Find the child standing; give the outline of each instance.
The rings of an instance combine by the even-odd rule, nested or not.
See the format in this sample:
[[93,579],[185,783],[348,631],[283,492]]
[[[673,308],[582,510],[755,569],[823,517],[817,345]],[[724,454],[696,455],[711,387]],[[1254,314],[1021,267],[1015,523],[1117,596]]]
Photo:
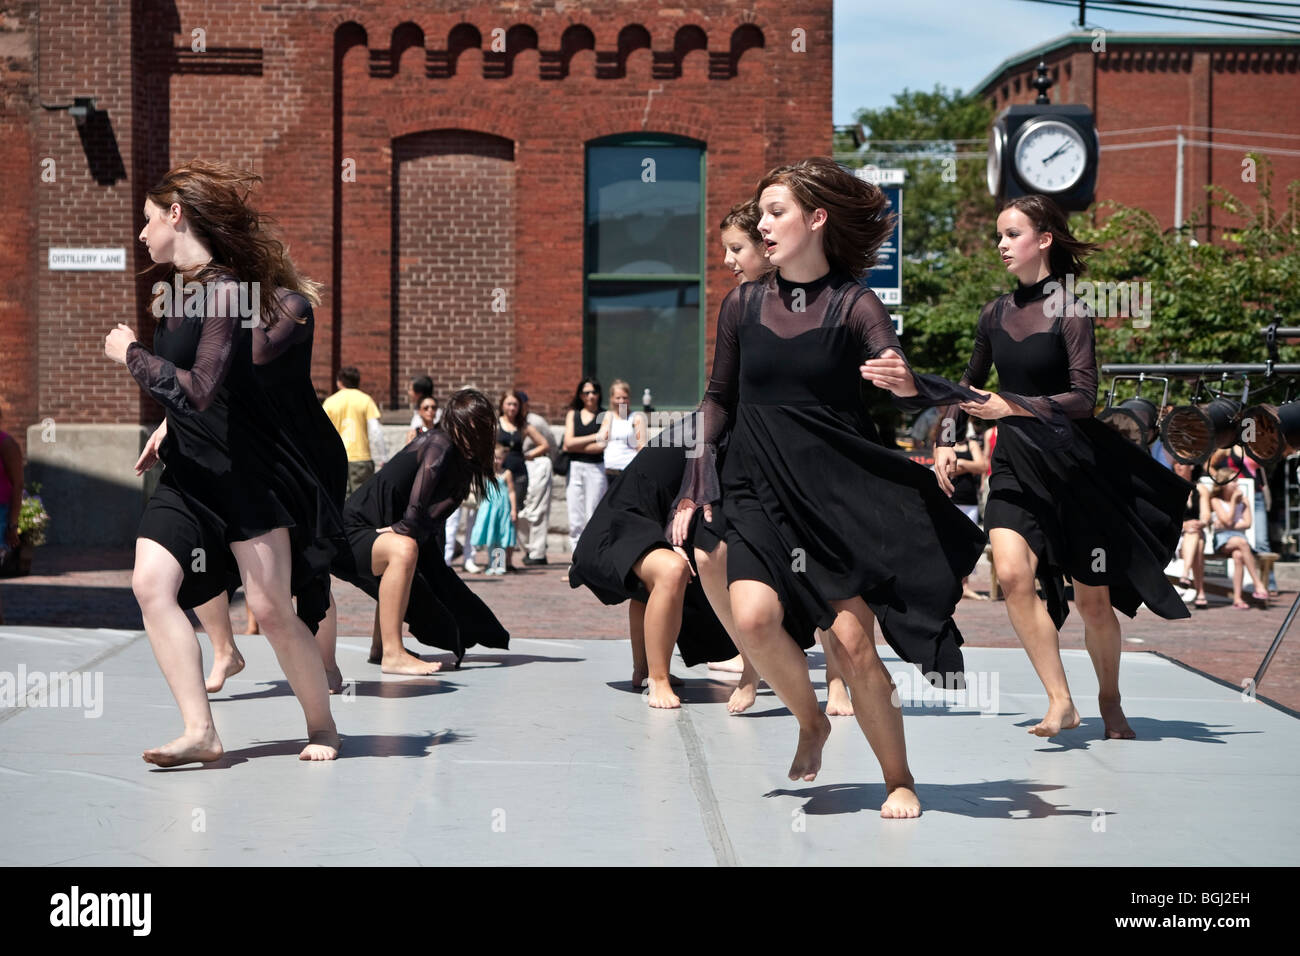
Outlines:
[[[466,565],[470,564],[478,547],[485,546],[488,551],[488,565],[485,574],[505,574],[504,549],[515,546],[515,524],[517,517],[517,500],[512,473],[504,467],[509,445],[498,443],[494,450],[495,481],[488,486],[488,492],[478,510],[469,544],[471,552],[467,557]],[[492,560],[497,549],[502,549],[502,561]]]

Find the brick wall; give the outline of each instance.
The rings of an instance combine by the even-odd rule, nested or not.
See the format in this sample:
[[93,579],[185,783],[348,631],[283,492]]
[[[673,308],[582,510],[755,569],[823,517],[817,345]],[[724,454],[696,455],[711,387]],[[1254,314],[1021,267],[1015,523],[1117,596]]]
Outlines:
[[[441,391],[470,379],[494,391],[512,384],[530,391],[536,411],[559,417],[582,370],[584,146],[594,138],[627,132],[676,134],[706,145],[708,363],[717,305],[733,283],[716,245],[715,223],[772,165],[830,150],[832,0],[818,0],[793,12],[783,2],[718,0],[672,7],[617,0],[570,5],[547,3],[406,4],[393,0],[268,4],[258,0],[0,0],[0,95],[5,103],[0,142],[7,222],[20,224],[0,252],[0,353],[7,367],[0,393],[11,431],[50,415],[59,422],[132,423],[156,421],[160,411],[102,351],[103,336],[118,320],[134,324],[146,345],[152,338],[147,254],[137,240],[145,191],[173,164],[197,157],[235,162],[264,176],[260,207],[275,217],[302,272],[326,283],[312,365],[317,386],[329,388],[339,364],[356,364],[376,398],[403,403],[408,378],[429,372]],[[49,272],[43,263],[50,245],[126,247],[125,272]],[[88,130],[38,103],[63,103],[93,95],[99,112]],[[504,289],[506,312],[491,313],[491,289]],[[39,182],[42,157],[54,161],[55,181]]]

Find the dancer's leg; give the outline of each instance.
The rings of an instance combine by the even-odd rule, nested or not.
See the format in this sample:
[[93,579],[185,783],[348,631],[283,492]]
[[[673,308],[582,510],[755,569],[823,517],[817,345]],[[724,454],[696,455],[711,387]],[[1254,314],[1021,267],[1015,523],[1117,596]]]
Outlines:
[[337,631],[337,608],[331,589],[329,596],[329,606],[325,617],[318,626],[315,638],[325,670],[330,693],[336,694],[341,692],[343,683],[341,672],[336,659]]
[[860,596],[831,603],[837,614],[831,630],[821,632],[829,663],[834,663],[851,689],[857,721],[881,767],[887,791],[887,798],[881,808],[881,817],[906,818],[920,816],[921,808],[907,760],[901,708],[898,704],[892,677],[876,652],[874,636],[874,616]]
[[729,587],[732,616],[745,653],[752,659],[757,670],[797,720],[800,728],[796,752],[788,773],[790,780],[813,781],[820,769],[822,750],[831,729],[830,722],[821,711],[810,680],[806,659],[798,645],[783,627],[784,614],[776,591],[762,581],[738,580]]
[[233,639],[233,629],[230,618],[230,608],[227,595],[224,591],[216,597],[193,609],[212,646],[214,656],[210,673],[205,683],[206,689],[210,694],[220,691],[227,679],[243,670],[246,664]]
[[694,552],[701,586],[716,616],[739,651],[736,659],[741,662],[741,675],[737,686],[728,702],[728,711],[733,714],[739,714],[750,708],[755,703],[759,677],[751,659],[747,655],[731,614],[731,606],[727,583],[726,560],[726,543],[721,541],[712,553],[697,548]]
[[381,668],[383,673],[423,676],[434,673],[441,668],[441,662],[425,662],[408,653],[403,646],[402,631],[419,554],[418,543],[410,536],[389,532],[378,535],[372,547],[372,572],[381,576],[377,612],[382,647]]
[[628,601],[629,635],[633,660],[633,671],[631,681],[633,689],[639,690],[649,675],[649,667],[646,659],[645,636],[645,622],[646,604],[638,600],[632,599]]
[[691,570],[685,558],[673,551],[663,548],[655,548],[643,556],[633,567],[633,572],[647,587],[649,596],[644,613],[645,664],[648,668],[649,690],[648,702],[650,707],[670,709],[680,707],[680,699],[671,690],[669,670],[672,651],[682,623],[682,612],[686,589],[691,577]]
[[854,716],[854,709],[847,684],[839,668],[830,655],[826,654],[827,705],[825,713],[829,716]]
[[992,528],[989,534],[999,586],[1004,592],[1009,619],[1047,692],[1049,700],[1047,714],[1029,733],[1050,738],[1062,730],[1079,726],[1079,716],[1073,704],[1059,650],[1059,636],[1044,603],[1035,592],[1037,558],[1022,535],[1008,528]]
[[1122,709],[1119,685],[1119,674],[1121,643],[1121,628],[1110,601],[1109,588],[1104,586],[1090,586],[1074,581],[1075,606],[1084,620],[1085,642],[1098,679],[1099,689],[1098,701],[1107,739],[1134,739],[1136,735],[1129,725]]
[[155,657],[181,712],[184,728],[182,735],[166,744],[143,752],[143,760],[163,767],[192,762],[209,762],[221,757],[223,749],[215,729],[203,677],[201,650],[188,618],[176,601],[183,578],[183,569],[167,549],[151,539],[137,538],[132,585]]
[[295,612],[290,588],[291,546],[287,529],[278,528],[252,539],[231,543],[231,550],[239,566],[249,609],[256,615],[288,681],[304,712],[307,724],[308,744],[299,755],[301,760],[329,760],[337,757],[340,740],[330,710],[328,684],[320,654],[310,631]]

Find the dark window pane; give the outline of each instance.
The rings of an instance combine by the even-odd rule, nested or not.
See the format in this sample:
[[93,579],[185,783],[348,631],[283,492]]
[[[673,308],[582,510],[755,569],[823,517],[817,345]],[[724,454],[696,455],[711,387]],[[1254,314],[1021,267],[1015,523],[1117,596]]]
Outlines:
[[[700,270],[700,219],[701,209],[700,150],[694,147],[648,146],[597,146],[588,148],[586,228],[587,273],[664,274],[697,274]],[[653,160],[654,182],[644,182],[648,159]]]
[[587,367],[593,367],[604,386],[617,377],[628,381],[632,387],[632,406],[640,408],[643,389],[651,388],[656,409],[693,407],[700,399],[699,371],[701,366],[699,283],[592,282],[589,286],[585,341]]

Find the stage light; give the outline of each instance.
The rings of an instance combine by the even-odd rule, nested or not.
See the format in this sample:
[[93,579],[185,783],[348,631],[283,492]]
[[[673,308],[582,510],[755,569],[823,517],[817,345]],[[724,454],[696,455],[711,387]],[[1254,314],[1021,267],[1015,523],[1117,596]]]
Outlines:
[[1239,439],[1247,454],[1258,463],[1267,466],[1275,463],[1284,457],[1289,447],[1300,447],[1300,400],[1278,406],[1263,404],[1250,406],[1242,412]]
[[1159,410],[1153,402],[1145,398],[1138,396],[1129,399],[1117,406],[1108,406],[1098,413],[1097,418],[1114,428],[1123,436],[1144,449],[1149,447],[1155,436]]
[[1236,443],[1242,406],[1238,401],[1220,397],[1203,406],[1189,405],[1173,409],[1165,419],[1161,428],[1162,443],[1173,459],[1179,463],[1196,465],[1204,463],[1215,449],[1228,447]]

